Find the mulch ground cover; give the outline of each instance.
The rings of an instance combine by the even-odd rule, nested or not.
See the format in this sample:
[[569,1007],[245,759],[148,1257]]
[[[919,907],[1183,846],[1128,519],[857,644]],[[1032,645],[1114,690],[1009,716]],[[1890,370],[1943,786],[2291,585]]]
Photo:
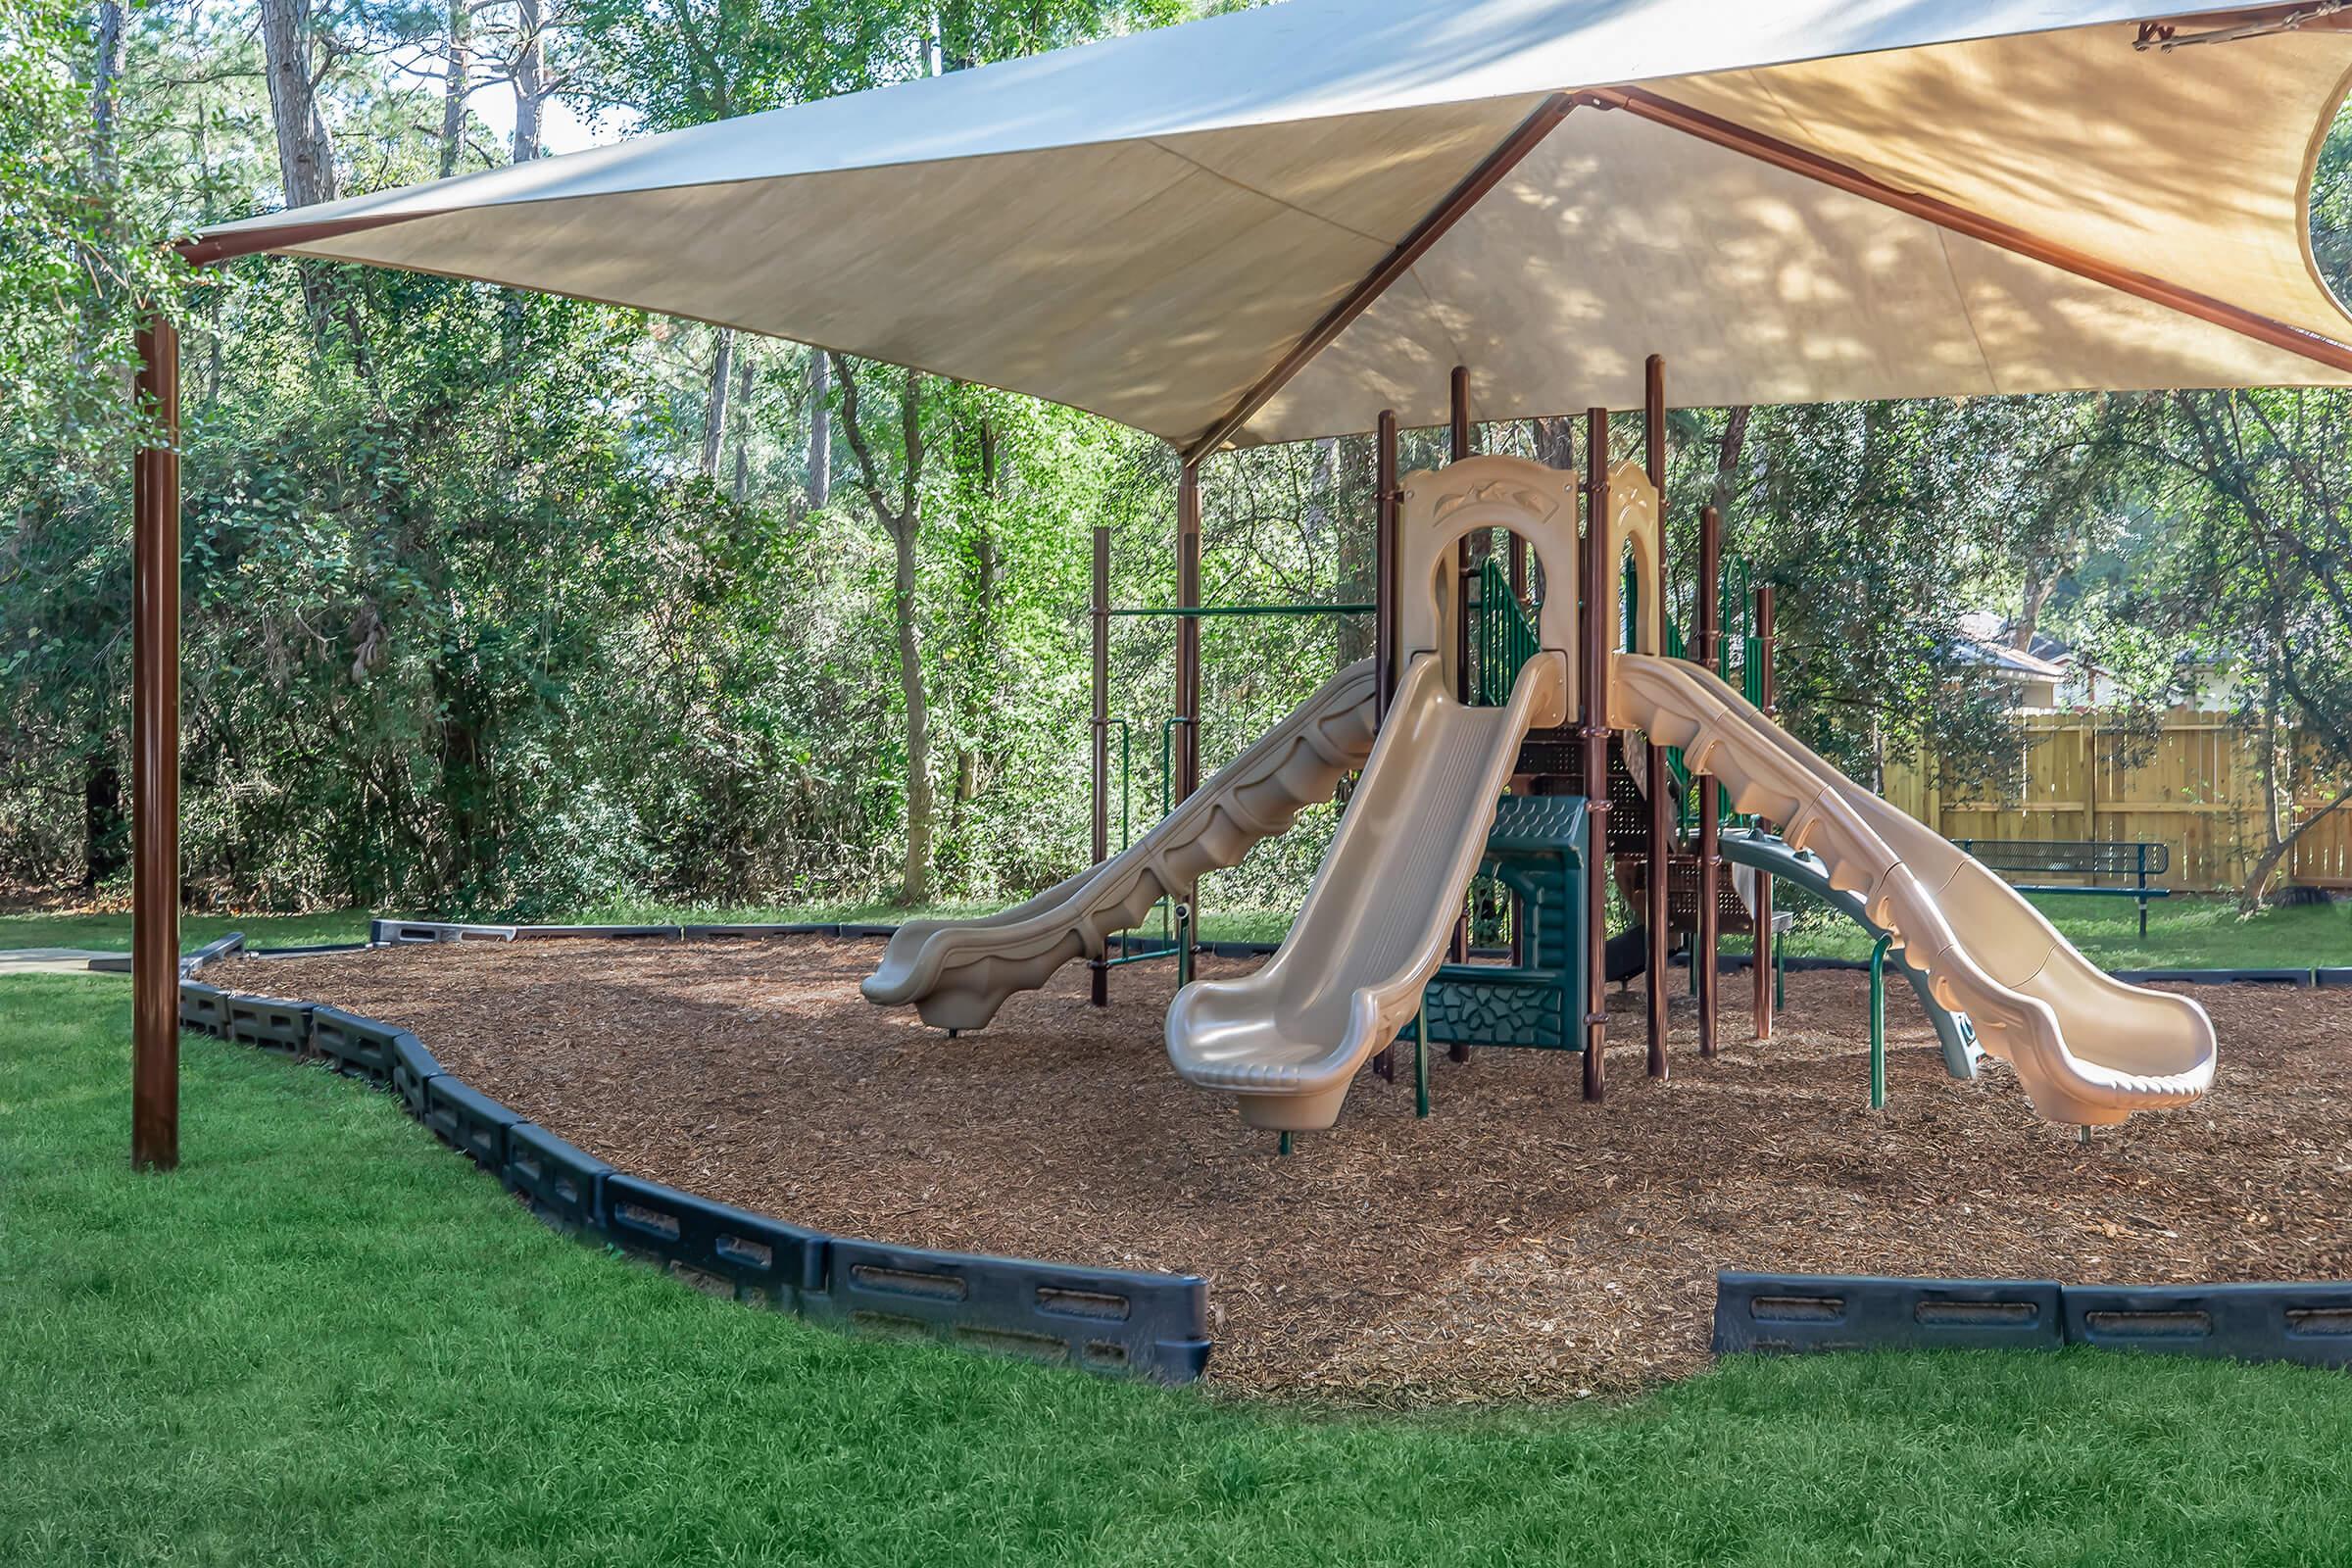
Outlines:
[[[1160,1042],[1174,972],[1163,962],[1114,970],[1110,1008],[1089,1007],[1083,965],[1009,1003],[986,1031],[955,1040],[858,996],[880,942],[796,939],[697,942],[551,941],[410,948],[220,966],[208,983],[332,1004],[416,1030],[452,1071],[620,1168],[814,1227],[890,1243],[1202,1274],[1210,1281],[1213,1386],[1234,1394],[1352,1405],[1490,1402],[1629,1393],[1703,1366],[1717,1269],[2057,1279],[2101,1282],[2341,1278],[2352,1272],[2352,993],[2247,986],[2196,988],[2222,1042],[2217,1091],[2201,1104],[2101,1131],[2090,1145],[2034,1118],[2005,1065],[1988,1061],[1977,1083],[1952,1082],[1906,988],[1889,986],[1888,1105],[1867,1108],[1866,975],[1793,972],[1772,1041],[1752,1043],[1745,977],[1726,978],[1723,1053],[1698,1059],[1694,1008],[1676,975],[1672,1077],[1644,1078],[1640,988],[1614,997],[1607,1102],[1582,1103],[1575,1056],[1500,1050],[1432,1063],[1433,1116],[1415,1120],[1409,1082],[1359,1078],[1341,1125],[1279,1158],[1273,1135],[1245,1129],[1229,1102],[1177,1082]],[[1203,959],[1203,977],[1246,973],[1251,962]]]

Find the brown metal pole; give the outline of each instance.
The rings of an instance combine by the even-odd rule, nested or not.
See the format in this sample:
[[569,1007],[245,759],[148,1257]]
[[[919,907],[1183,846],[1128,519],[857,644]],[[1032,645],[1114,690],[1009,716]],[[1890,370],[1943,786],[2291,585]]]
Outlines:
[[1587,414],[1587,513],[1581,599],[1581,733],[1588,804],[1586,1005],[1582,1092],[1587,1101],[1604,1100],[1607,1006],[1605,962],[1607,893],[1610,865],[1608,847],[1608,726],[1606,698],[1611,629],[1604,612],[1605,586],[1614,564],[1609,558],[1608,410],[1594,407]]
[[[1093,862],[1099,866],[1107,859],[1108,717],[1108,667],[1110,529],[1099,525],[1093,529],[1092,619],[1092,823],[1091,848]],[[1098,1006],[1107,1005],[1107,954],[1097,954],[1091,964],[1091,1003]]]
[[[1470,674],[1470,638],[1467,615],[1469,597],[1469,575],[1473,565],[1473,551],[1467,535],[1457,543],[1457,574],[1454,591],[1457,699],[1468,704],[1472,693]],[[1469,402],[1469,372],[1466,367],[1458,366],[1451,370],[1449,386],[1449,461],[1460,462],[1471,455],[1471,423]]]
[[[1471,642],[1468,623],[1469,586],[1475,557],[1467,535],[1457,545],[1457,570],[1454,588],[1454,615],[1457,699],[1467,705],[1473,693],[1470,669]],[[1472,455],[1468,368],[1459,365],[1451,370],[1449,386],[1449,461],[1459,462]],[[1467,962],[1469,944],[1469,920],[1466,910],[1458,913],[1448,945],[1448,960],[1457,963]],[[1468,1059],[1468,1046],[1458,1043],[1449,1050],[1449,1058],[1459,1061]]]
[[[1670,799],[1670,772],[1664,746],[1645,745],[1648,832],[1645,884],[1647,1075],[1660,1080],[1668,1076],[1668,877],[1675,823]],[[1663,520],[1666,484],[1666,411],[1663,358],[1653,353],[1645,362],[1644,408],[1644,453],[1647,477],[1657,495],[1660,519],[1657,556],[1651,581],[1642,584],[1642,593],[1654,596],[1660,625],[1669,613]],[[1662,656],[1662,647],[1641,651]]]
[[[1199,788],[1199,734],[1201,703],[1200,619],[1190,615],[1177,618],[1177,699],[1179,711],[1175,800],[1180,803],[1189,799]],[[1186,461],[1180,470],[1177,552],[1177,605],[1184,610],[1200,608],[1200,503],[1198,463]],[[1199,928],[1198,885],[1184,889],[1182,897],[1192,915],[1183,940],[1189,943]]]
[[1398,616],[1397,597],[1398,448],[1398,419],[1394,410],[1383,410],[1378,416],[1376,428],[1375,485],[1376,620],[1376,715],[1384,720],[1394,698],[1396,682]]
[[155,422],[156,443],[136,452],[133,470],[134,618],[132,746],[133,797],[133,1003],[131,1155],[134,1168],[171,1170],[178,1164],[178,814],[180,520],[178,439],[178,336],[172,321],[151,313],[138,334],[137,400]]
[[[1770,1040],[1773,1029],[1773,880],[1768,874],[1757,872],[1754,907],[1753,1031],[1756,1041]],[[1758,654],[1761,662],[1760,684],[1761,706],[1768,717],[1775,716],[1776,695],[1773,673],[1774,630],[1774,589],[1769,583],[1755,589],[1754,606]]]
[[[1376,730],[1385,720],[1395,697],[1398,652],[1398,533],[1401,499],[1398,481],[1399,452],[1398,418],[1394,410],[1384,410],[1377,416],[1375,445],[1375,585]],[[1374,1071],[1383,1081],[1394,1082],[1396,1047],[1393,1043],[1374,1057]]]
[[[1514,601],[1524,606],[1529,595],[1528,547],[1526,539],[1514,531],[1509,536],[1507,547],[1507,565],[1509,588]],[[1523,899],[1516,892],[1511,896],[1510,910],[1511,944],[1509,961],[1513,967],[1524,967],[1528,960],[1526,938],[1526,912]]]
[[[1701,1057],[1713,1057],[1717,1052],[1719,915],[1721,862],[1720,844],[1720,781],[1712,771],[1697,776],[1698,839],[1696,849],[1699,871],[1692,958],[1696,974]],[[1716,508],[1708,507],[1701,510],[1697,594],[1692,658],[1703,667],[1713,672],[1719,660],[1720,626],[1721,519]]]

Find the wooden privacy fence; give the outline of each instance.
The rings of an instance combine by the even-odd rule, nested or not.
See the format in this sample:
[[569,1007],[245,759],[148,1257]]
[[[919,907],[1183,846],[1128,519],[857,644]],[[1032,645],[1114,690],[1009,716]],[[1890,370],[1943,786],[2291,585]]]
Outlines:
[[[2120,759],[2116,735],[2101,730],[2095,712],[2027,714],[2016,755],[1991,770],[1985,784],[1949,790],[1933,757],[1886,767],[1885,797],[1915,818],[1952,839],[2145,841],[2170,847],[2171,867],[2158,883],[2185,891],[2235,890],[2265,849],[2262,756],[2258,736],[2222,712],[2178,710],[2166,715],[2153,748],[2135,747]],[[2281,865],[2274,886],[2290,882],[2352,888],[2352,804],[2312,826]],[[2297,812],[2316,811],[2330,796],[2314,792],[2296,802]]]

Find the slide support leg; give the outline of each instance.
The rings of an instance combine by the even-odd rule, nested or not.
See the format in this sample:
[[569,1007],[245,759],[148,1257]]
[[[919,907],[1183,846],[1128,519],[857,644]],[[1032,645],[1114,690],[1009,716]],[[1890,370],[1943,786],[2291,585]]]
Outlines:
[[1883,935],[1875,945],[1870,967],[1870,1100],[1873,1110],[1883,1108],[1886,1102],[1885,979],[1885,962],[1890,940]]

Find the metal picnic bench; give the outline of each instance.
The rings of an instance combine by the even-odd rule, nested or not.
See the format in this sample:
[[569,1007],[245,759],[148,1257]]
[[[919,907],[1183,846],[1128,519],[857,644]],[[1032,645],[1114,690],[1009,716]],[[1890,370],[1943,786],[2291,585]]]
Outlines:
[[[2172,889],[2149,886],[2149,878],[2169,871],[2170,848],[2162,843],[2103,841],[2032,841],[1954,839],[1954,845],[2011,882],[2020,893],[2050,895],[2127,897],[2138,904],[2138,935],[2143,942],[2147,936],[2148,901],[2172,897]],[[2029,883],[2014,881],[2019,876],[2132,877],[2132,886]]]

